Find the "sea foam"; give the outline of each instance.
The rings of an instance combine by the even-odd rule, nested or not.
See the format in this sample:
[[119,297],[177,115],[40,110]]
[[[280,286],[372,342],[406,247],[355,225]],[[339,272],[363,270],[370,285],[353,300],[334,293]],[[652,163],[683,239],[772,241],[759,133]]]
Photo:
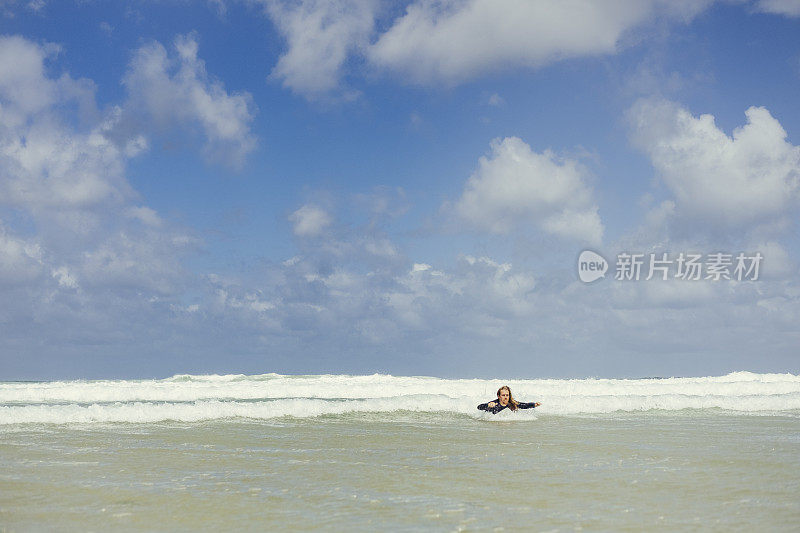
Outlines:
[[[761,374],[737,372],[719,377],[631,379],[546,379],[524,380],[445,379],[430,377],[403,377],[379,374],[366,376],[328,375],[289,376],[274,374],[252,375],[180,375],[158,380],[115,380],[38,382],[32,383],[0,382],[0,425],[122,422],[145,423],[171,420],[188,422],[232,418],[268,419],[288,416],[300,418],[356,413],[441,412],[486,418],[476,408],[477,404],[491,400],[500,384],[509,384],[517,400],[542,402],[536,415],[572,415],[643,411],[716,410],[723,413],[800,414],[800,376],[789,374]],[[535,419],[531,412],[519,413],[519,419]]]

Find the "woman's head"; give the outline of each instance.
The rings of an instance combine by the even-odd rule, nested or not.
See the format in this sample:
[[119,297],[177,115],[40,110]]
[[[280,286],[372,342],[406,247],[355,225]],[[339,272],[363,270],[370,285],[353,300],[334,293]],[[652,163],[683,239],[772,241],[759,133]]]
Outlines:
[[512,410],[516,409],[517,403],[513,398],[511,391],[509,387],[504,385],[498,389],[497,394],[498,400],[501,405],[507,406]]

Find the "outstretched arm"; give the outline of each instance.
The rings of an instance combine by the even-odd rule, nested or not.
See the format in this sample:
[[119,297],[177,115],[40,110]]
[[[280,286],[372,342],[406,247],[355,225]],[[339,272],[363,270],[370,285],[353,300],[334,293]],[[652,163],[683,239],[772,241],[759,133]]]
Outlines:
[[519,402],[517,406],[518,408],[525,409],[534,408],[540,406],[541,404],[537,402],[529,402],[531,403]]

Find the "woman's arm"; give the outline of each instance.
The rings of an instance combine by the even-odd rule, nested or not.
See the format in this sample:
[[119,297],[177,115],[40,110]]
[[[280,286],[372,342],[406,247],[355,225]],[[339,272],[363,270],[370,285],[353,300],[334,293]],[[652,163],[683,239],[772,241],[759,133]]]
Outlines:
[[479,404],[477,408],[480,410],[488,411],[492,411],[496,404],[494,401],[493,401],[485,403]]
[[518,408],[523,409],[524,409],[534,408],[542,404],[536,402],[531,402],[527,403],[523,402],[519,402],[517,406]]

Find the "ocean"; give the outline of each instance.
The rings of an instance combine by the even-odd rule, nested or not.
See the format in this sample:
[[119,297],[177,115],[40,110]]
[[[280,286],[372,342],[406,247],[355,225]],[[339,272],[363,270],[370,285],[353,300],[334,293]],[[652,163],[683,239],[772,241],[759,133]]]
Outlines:
[[[724,376],[691,378],[533,380],[447,379],[428,377],[317,375],[178,375],[165,380],[0,382],[0,531],[118,531],[275,530],[422,531],[731,530],[790,531],[800,525],[800,375],[739,372]],[[510,386],[516,400],[543,403],[539,408],[493,415],[476,410],[476,404],[492,400],[503,383]]]

